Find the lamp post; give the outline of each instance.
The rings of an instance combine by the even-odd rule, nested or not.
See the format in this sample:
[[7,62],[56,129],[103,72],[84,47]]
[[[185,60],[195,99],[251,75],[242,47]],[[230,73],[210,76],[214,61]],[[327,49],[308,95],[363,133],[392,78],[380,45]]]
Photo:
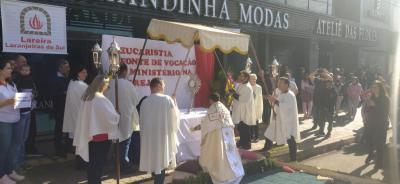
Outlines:
[[[118,113],[119,113],[118,88],[118,75],[117,73],[119,69],[120,59],[120,53],[119,55],[120,48],[118,44],[114,39],[107,51],[108,51],[109,63],[109,71],[111,74],[115,81],[115,108]],[[117,139],[115,149],[116,156],[115,154],[116,164],[116,176],[117,184],[119,184],[120,176],[120,158],[119,143],[119,139]]]
[[102,65],[100,60],[101,58],[102,50],[99,44],[97,42],[93,47],[91,51],[92,52],[92,56],[93,62],[96,68],[99,73],[102,73],[103,69],[102,71]]

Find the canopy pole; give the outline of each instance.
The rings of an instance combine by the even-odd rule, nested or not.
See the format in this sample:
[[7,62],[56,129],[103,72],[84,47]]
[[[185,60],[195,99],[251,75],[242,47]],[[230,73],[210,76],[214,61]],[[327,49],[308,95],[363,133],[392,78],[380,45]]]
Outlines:
[[228,75],[225,69],[220,60],[218,55],[217,54],[215,50],[214,53],[214,54],[217,61],[224,74],[228,81]]
[[[115,154],[116,163],[115,161],[116,167],[116,176],[117,184],[121,183],[120,182],[120,175],[121,177],[120,170],[120,143],[119,139],[117,139],[115,145],[115,150],[116,156]],[[118,79],[118,74],[114,74],[115,86],[115,108],[118,113],[120,113],[119,108],[119,101]]]
[[141,64],[142,58],[144,51],[144,50],[146,47],[148,39],[148,38],[147,34],[141,51],[140,54],[139,60],[136,68],[134,76],[132,82],[135,83],[135,80],[137,76],[138,70]]
[[[175,88],[172,95],[176,97],[176,95],[177,89],[181,79],[183,70],[185,66],[186,65],[182,64],[181,73],[179,76],[179,77],[176,83]],[[195,47],[194,46],[196,44],[191,45],[193,46],[191,47],[188,48],[184,61],[187,61],[188,57],[192,47]],[[196,37],[198,33],[197,31],[193,36],[192,41],[193,44],[194,42]]]
[[[182,62],[181,74],[180,74],[175,86],[174,90],[173,95],[176,95],[177,89],[181,79],[183,70],[185,66],[184,62],[183,64]],[[182,61],[186,61],[187,60],[192,47],[194,46],[193,44],[193,46],[188,48],[186,54],[185,59]]]
[[256,50],[253,43],[251,37],[249,40],[251,49],[256,61],[259,72],[258,76],[261,78],[264,89],[267,95],[271,95],[270,94],[268,90],[268,86],[267,88],[266,81],[264,75],[264,72],[262,72],[263,74],[262,76],[260,73],[262,71],[263,71],[260,64],[256,51]]

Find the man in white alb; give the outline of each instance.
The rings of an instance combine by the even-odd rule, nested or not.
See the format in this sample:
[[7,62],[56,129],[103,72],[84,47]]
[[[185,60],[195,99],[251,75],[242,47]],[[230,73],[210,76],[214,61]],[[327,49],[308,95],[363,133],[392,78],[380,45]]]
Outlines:
[[[127,64],[121,63],[118,73],[118,93],[119,111],[121,117],[119,123],[119,132],[120,148],[121,170],[125,172],[129,169],[130,165],[130,161],[128,156],[131,140],[131,136],[133,132],[139,130],[139,117],[136,107],[139,101],[137,95],[136,91],[132,83],[126,79],[128,73],[128,69]],[[105,95],[113,104],[115,107],[115,79],[110,81],[109,89],[105,93]]]
[[253,90],[249,82],[250,74],[246,71],[241,71],[239,76],[237,80],[238,86],[233,95],[234,99],[232,105],[232,118],[233,122],[237,125],[239,133],[240,139],[237,144],[238,147],[247,150],[251,149],[251,143],[250,126],[255,125],[256,123],[254,105],[254,97]]
[[296,140],[300,139],[299,125],[298,116],[297,103],[295,95],[289,88],[290,82],[287,78],[279,78],[278,84],[279,94],[272,96],[267,97],[269,101],[272,105],[273,112],[271,116],[270,124],[265,133],[266,141],[265,145],[264,150],[268,151],[272,147],[272,143],[275,142],[279,145],[286,144],[286,142],[289,146],[289,150],[290,156],[291,161],[296,161],[296,155],[297,149]]
[[259,138],[258,133],[258,124],[263,122],[263,98],[262,87],[256,83],[257,79],[257,75],[255,74],[250,74],[250,83],[252,87],[254,95],[254,106],[255,111],[256,125],[253,125],[251,128],[251,134],[253,141],[253,142],[257,142]]
[[176,142],[177,138],[176,135],[178,124],[179,109],[176,105],[176,103],[170,96],[164,95],[165,83],[159,78],[153,78],[150,83],[151,95],[144,99],[140,108],[140,127],[141,129],[140,134],[141,144],[140,154],[141,156],[139,170],[152,173],[154,177],[154,184],[163,184],[165,177],[165,169],[173,168],[176,167],[176,159],[177,147]]

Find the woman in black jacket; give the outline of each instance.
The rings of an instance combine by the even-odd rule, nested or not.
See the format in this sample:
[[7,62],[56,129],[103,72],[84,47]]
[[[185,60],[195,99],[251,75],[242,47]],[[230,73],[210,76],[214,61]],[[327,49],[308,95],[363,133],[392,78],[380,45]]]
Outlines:
[[386,143],[387,136],[387,132],[389,125],[389,98],[385,87],[382,81],[375,81],[371,87],[371,97],[367,103],[367,118],[365,126],[366,135],[366,139],[368,147],[368,156],[366,160],[367,165],[371,160],[375,160],[375,169],[383,169],[383,155]]

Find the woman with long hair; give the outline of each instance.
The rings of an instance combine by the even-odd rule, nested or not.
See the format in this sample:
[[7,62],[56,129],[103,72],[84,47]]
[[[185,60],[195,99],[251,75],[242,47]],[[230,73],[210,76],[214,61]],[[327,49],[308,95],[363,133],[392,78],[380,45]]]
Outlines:
[[305,75],[301,82],[301,95],[302,105],[304,116],[305,119],[309,118],[312,116],[313,98],[314,85],[308,75]]
[[108,88],[108,83],[103,75],[98,75],[88,87],[83,94],[81,98],[83,102],[78,113],[76,128],[74,138],[74,146],[76,146],[76,154],[80,156],[84,161],[89,162],[87,171],[88,183],[91,184],[101,184],[101,178],[107,159],[107,154],[110,148],[111,140],[118,139],[118,123],[120,118],[113,105],[102,93]]
[[17,92],[17,87],[11,80],[12,68],[10,62],[5,60],[0,60],[0,184],[14,184],[18,181],[22,181],[25,177],[17,174],[15,171],[18,160],[18,153],[19,145],[17,140],[19,136],[22,132],[17,126],[20,119],[20,114],[19,109],[14,109],[15,99],[15,95]]
[[388,95],[384,84],[380,81],[375,81],[372,85],[370,91],[371,96],[367,103],[367,118],[365,126],[365,136],[368,147],[368,156],[365,162],[368,164],[371,160],[375,160],[375,169],[383,169],[383,157],[384,149],[386,144],[387,132],[389,125],[389,110],[390,104]]

